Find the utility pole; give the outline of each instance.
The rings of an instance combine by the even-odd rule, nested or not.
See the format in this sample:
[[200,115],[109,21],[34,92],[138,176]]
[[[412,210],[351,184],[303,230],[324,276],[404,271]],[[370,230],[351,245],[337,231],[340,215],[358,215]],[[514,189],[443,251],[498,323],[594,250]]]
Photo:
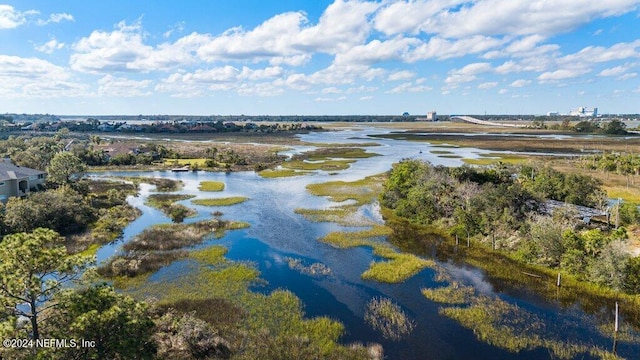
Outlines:
[[618,198],[618,202],[616,210],[616,226],[615,224],[616,230],[619,226],[620,208],[621,202],[621,198]]

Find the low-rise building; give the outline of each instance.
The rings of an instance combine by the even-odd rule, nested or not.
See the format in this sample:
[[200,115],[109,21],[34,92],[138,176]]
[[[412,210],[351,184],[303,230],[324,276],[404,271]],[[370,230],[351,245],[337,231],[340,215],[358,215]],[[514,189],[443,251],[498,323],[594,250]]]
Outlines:
[[0,159],[0,200],[5,204],[9,197],[20,197],[25,196],[31,191],[35,190],[44,186],[46,176],[46,172],[16,165],[9,159]]

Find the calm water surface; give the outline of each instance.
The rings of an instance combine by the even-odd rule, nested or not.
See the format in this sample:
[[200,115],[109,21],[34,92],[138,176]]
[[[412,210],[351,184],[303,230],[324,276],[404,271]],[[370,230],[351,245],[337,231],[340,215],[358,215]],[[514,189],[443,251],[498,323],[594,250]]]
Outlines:
[[[387,359],[551,359],[549,351],[545,349],[517,353],[511,353],[478,341],[472,331],[464,328],[455,321],[438,314],[439,305],[422,296],[419,289],[443,286],[433,280],[434,270],[426,269],[401,284],[383,284],[372,281],[363,281],[360,276],[376,258],[370,248],[337,249],[316,240],[330,232],[346,229],[336,224],[311,222],[294,213],[295,208],[322,208],[334,205],[327,199],[310,195],[305,189],[307,184],[338,180],[351,181],[390,170],[391,164],[405,158],[425,159],[437,165],[456,166],[461,164],[460,159],[440,158],[428,151],[441,149],[428,144],[366,137],[371,134],[382,134],[389,131],[372,128],[360,128],[342,131],[301,134],[302,140],[314,143],[353,143],[374,142],[381,145],[365,148],[382,156],[359,160],[348,169],[333,175],[320,171],[306,176],[265,180],[252,172],[222,173],[198,172],[179,173],[163,172],[108,172],[91,175],[105,178],[125,176],[161,177],[181,180],[185,187],[177,193],[192,194],[197,198],[245,196],[251,199],[238,205],[221,208],[225,219],[245,221],[251,224],[251,228],[229,232],[221,239],[208,241],[199,246],[221,244],[229,249],[227,257],[233,260],[251,261],[256,265],[266,283],[254,286],[253,290],[267,293],[279,288],[289,289],[302,299],[307,317],[326,315],[342,322],[347,330],[342,342],[382,343]],[[523,308],[550,323],[559,324],[566,329],[566,336],[576,337],[604,348],[611,348],[611,342],[595,331],[591,320],[577,309],[564,309],[533,296],[517,296],[510,293],[498,293],[480,270],[441,262],[457,280],[474,286],[479,292],[498,297]],[[377,296],[392,298],[416,321],[417,326],[408,338],[398,342],[387,341],[363,321],[366,302]],[[102,262],[119,251],[121,245],[151,225],[170,221],[164,214],[144,204],[145,198],[156,190],[152,185],[141,184],[140,197],[129,197],[129,202],[141,210],[143,215],[126,228],[121,241],[102,247],[98,252],[98,261]],[[330,275],[307,275],[289,268],[286,258],[300,259],[305,266],[318,262],[332,269]],[[148,281],[166,281],[189,269],[177,262],[159,270]],[[227,186],[222,193],[203,193],[198,190],[199,182],[208,180],[223,181]],[[198,210],[198,215],[186,220],[192,222],[211,218],[214,208],[194,205],[188,200],[180,203]],[[466,148],[445,148],[463,158],[476,158],[489,151]],[[635,345],[621,344],[617,351],[627,358],[640,358],[640,349]],[[376,221],[382,221],[374,206],[363,209],[362,213]],[[309,146],[299,146],[283,152],[289,155],[313,149]]]

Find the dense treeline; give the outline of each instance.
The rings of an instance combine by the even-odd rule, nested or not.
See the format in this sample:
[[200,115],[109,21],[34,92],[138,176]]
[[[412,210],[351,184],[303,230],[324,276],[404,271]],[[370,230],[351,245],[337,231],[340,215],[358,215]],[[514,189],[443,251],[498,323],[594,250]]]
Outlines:
[[629,134],[626,128],[626,124],[620,120],[614,119],[610,121],[602,122],[598,120],[584,120],[572,125],[571,124],[572,117],[565,117],[558,125],[558,123],[550,125],[545,124],[544,119],[536,119],[532,122],[531,127],[541,129],[572,131],[580,133],[597,133],[609,135],[625,135]]
[[[605,193],[599,188],[599,182],[591,177],[573,174],[567,175],[547,167],[523,166],[510,168],[501,165],[486,169],[478,169],[465,166],[457,168],[435,167],[427,163],[415,160],[406,160],[393,167],[381,196],[381,204],[393,210],[394,214],[418,224],[444,229],[460,237],[469,237],[501,251],[505,251],[523,262],[557,268],[579,278],[634,293],[640,293],[640,268],[638,258],[633,258],[625,251],[626,231],[623,227],[612,231],[606,224],[600,227],[584,224],[582,220],[570,206],[562,207],[549,214],[545,211],[544,200],[551,199],[578,205],[602,208],[607,205]],[[636,223],[639,217],[636,209],[621,210],[623,223]]]

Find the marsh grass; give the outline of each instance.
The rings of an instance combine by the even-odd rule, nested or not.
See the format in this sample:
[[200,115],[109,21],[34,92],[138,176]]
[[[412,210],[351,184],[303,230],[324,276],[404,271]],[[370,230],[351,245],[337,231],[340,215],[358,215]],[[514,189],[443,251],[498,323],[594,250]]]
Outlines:
[[488,246],[481,244],[476,240],[472,239],[470,248],[461,245],[456,251],[455,241],[442,232],[436,236],[432,236],[433,229],[424,229],[404,222],[400,225],[385,211],[387,223],[395,230],[389,240],[404,251],[409,251],[418,254],[422,254],[426,251],[437,254],[437,259],[441,261],[452,261],[456,263],[469,265],[483,270],[491,283],[498,284],[502,287],[520,290],[524,289],[546,299],[555,301],[564,307],[578,306],[587,313],[596,314],[605,309],[611,312],[617,300],[620,305],[620,310],[625,316],[629,323],[640,330],[640,297],[624,294],[602,286],[581,281],[566,273],[562,273],[562,285],[559,289],[556,285],[557,270],[551,269],[545,267],[522,263],[512,254],[499,251],[494,251]]
[[452,305],[459,305],[471,303],[471,300],[475,293],[474,287],[466,286],[454,281],[449,286],[436,288],[432,289],[424,288],[421,291],[424,296],[432,301]]
[[137,186],[141,183],[151,184],[156,186],[157,191],[164,192],[171,192],[176,191],[181,189],[183,185],[182,181],[178,180],[163,178],[137,177],[131,176],[123,177],[124,180],[130,181]]
[[301,159],[303,158],[309,160],[325,160],[333,158],[348,159],[353,159],[368,158],[378,156],[381,154],[367,152],[363,149],[354,147],[325,147],[319,149],[303,153],[294,157],[294,159]]
[[640,191],[637,186],[623,187],[625,186],[614,186],[604,185],[603,188],[606,192],[608,197],[614,199],[621,198],[624,202],[640,203]]
[[123,181],[101,180],[93,180],[93,179],[89,181],[89,188],[92,193],[98,196],[104,195],[110,190],[124,191],[128,195],[134,195],[137,193],[138,189],[136,184],[128,183]]
[[370,239],[376,237],[387,236],[391,234],[391,229],[382,225],[374,225],[371,229],[353,232],[333,232],[320,239],[321,241],[332,245],[339,248],[348,248],[364,246],[373,248],[373,253],[378,256],[388,259],[388,261],[373,261],[370,266],[361,276],[364,279],[388,283],[397,283],[402,282],[416,274],[427,267],[435,267],[435,262],[431,260],[426,260],[412,254],[398,252],[390,246],[384,243]]
[[206,163],[208,159],[204,158],[191,158],[187,159],[165,159],[164,162],[165,165],[174,166],[186,166],[184,165],[196,166],[199,168],[203,168],[207,167]]
[[220,263],[224,261],[224,257],[228,250],[224,247],[219,245],[215,245],[202,249],[189,252],[189,257],[195,259],[204,264],[216,264]]
[[494,164],[499,162],[509,164],[520,164],[525,162],[529,159],[527,157],[514,155],[500,154],[496,154],[492,153],[490,154],[480,154],[481,158],[476,159],[464,158],[462,160],[464,163],[472,165],[489,165]]
[[100,216],[89,228],[85,233],[67,237],[65,245],[70,253],[82,252],[84,254],[94,256],[101,245],[109,243],[121,236],[124,229],[127,225],[141,215],[140,210],[127,204],[114,206],[108,209],[99,209]]
[[335,222],[343,225],[352,226],[368,226],[373,224],[372,220],[356,215],[358,208],[363,205],[371,203],[375,201],[382,188],[385,177],[383,173],[352,182],[336,181],[307,185],[307,189],[312,195],[319,196],[327,196],[331,201],[338,202],[343,202],[348,200],[352,200],[352,202],[334,207],[323,209],[303,209],[299,208],[295,210],[296,213],[302,215],[310,221],[323,222]]
[[235,196],[237,197],[216,198],[202,199],[198,199],[192,200],[192,204],[207,206],[229,206],[237,204],[242,203],[250,198],[239,196]]
[[220,298],[211,298],[198,300],[184,299],[169,303],[164,303],[160,308],[165,310],[174,309],[181,313],[193,313],[198,318],[203,320],[216,327],[226,328],[239,322],[245,317],[244,310],[227,300]]
[[351,182],[339,181],[334,181],[316,184],[311,184],[307,185],[307,189],[312,195],[319,196],[327,196],[331,201],[340,202],[351,199],[356,201],[355,205],[359,206],[373,202],[377,197],[381,190],[384,182],[385,174],[380,174],[367,177],[363,179]]
[[291,169],[269,169],[263,170],[258,172],[258,175],[264,178],[279,178],[288,177],[301,176],[309,174],[311,172],[303,171],[298,171]]
[[146,201],[146,205],[147,204],[154,207],[160,209],[178,201],[189,199],[195,197],[195,195],[179,194],[150,194]]
[[[602,150],[632,153],[640,153],[640,138],[636,137],[620,141],[620,138],[614,136],[608,137],[591,137],[577,136],[573,138],[565,138],[559,139],[547,138],[541,139],[535,135],[554,133],[549,131],[525,131],[532,136],[517,136],[513,137],[496,134],[478,134],[471,136],[464,134],[443,134],[439,133],[419,134],[409,132],[371,135],[376,138],[399,139],[436,144],[475,148],[499,151],[530,152],[537,153],[581,153],[587,151]],[[484,129],[474,129],[465,132],[475,133],[488,131]],[[499,131],[499,128],[492,128],[491,131]],[[506,132],[513,132],[513,129],[505,129]],[[519,129],[518,133],[524,133],[523,129]]]
[[295,270],[303,274],[310,275],[322,275],[326,276],[331,274],[331,269],[322,263],[318,262],[312,264],[307,266],[302,261],[302,260],[290,257],[283,258],[287,263],[290,269]]
[[463,158],[461,157],[463,156],[452,154],[450,155],[440,155],[437,157],[442,158],[459,159]]
[[[205,261],[197,254],[191,269],[183,273],[179,278],[169,282],[148,282],[129,290],[135,296],[152,296],[158,299],[159,306],[177,308],[183,311],[194,311],[212,324],[220,324],[221,335],[231,343],[231,348],[238,350],[238,359],[281,358],[284,350],[288,355],[296,354],[306,358],[341,359],[366,358],[366,351],[361,347],[351,349],[337,342],[344,330],[343,324],[325,317],[305,318],[300,299],[289,291],[277,290],[267,294],[255,293],[249,290],[249,286],[259,281],[257,270],[250,264],[232,262],[224,259],[214,267],[209,265],[210,256],[204,256]],[[212,250],[217,261],[221,250]],[[204,309],[206,304],[212,304],[212,309]]]
[[327,171],[344,170],[349,168],[351,163],[355,162],[357,160],[351,160],[346,159],[342,160],[327,160],[315,162],[308,162],[301,160],[291,160],[283,163],[282,166],[286,168],[298,170],[305,170],[309,171],[320,170]]
[[201,191],[205,191],[216,192],[223,191],[225,187],[225,183],[224,182],[214,181],[201,181],[198,188]]
[[346,226],[371,226],[377,224],[372,220],[356,214],[357,206],[342,205],[338,207],[325,209],[306,209],[298,208],[294,210],[295,213],[303,216],[307,219],[314,222],[331,222]]
[[365,321],[374,329],[380,332],[384,338],[394,341],[398,341],[409,335],[417,325],[397,304],[386,298],[375,298],[367,303],[364,317]]
[[247,223],[231,221],[226,221],[215,219],[187,224],[160,224],[148,228],[129,242],[123,245],[123,250],[128,251],[163,251],[176,249],[197,244],[203,241],[208,235],[235,229],[247,227]]
[[426,260],[412,254],[404,253],[400,253],[390,247],[384,246],[374,246],[374,254],[389,259],[388,261],[371,262],[369,269],[360,276],[364,279],[387,283],[400,283],[422,271],[425,268],[435,266],[435,262],[431,260]]
[[[381,146],[380,144],[375,142],[353,143],[347,143],[349,144],[341,143],[324,143],[308,142],[304,142],[304,145],[310,146],[314,146],[322,148],[353,148],[370,147],[374,147]],[[364,139],[365,138],[359,138]],[[354,139],[356,138],[351,138]]]
[[453,154],[453,152],[446,150],[430,150],[430,153],[438,155],[451,154]]
[[587,354],[602,359],[618,359],[615,355],[604,349],[573,339],[566,339],[566,329],[549,329],[554,324],[547,324],[535,315],[517,306],[496,298],[492,298],[485,296],[472,297],[472,304],[466,307],[447,307],[439,309],[440,313],[457,321],[463,326],[472,330],[478,339],[486,343],[515,353],[526,350],[532,350],[540,347],[548,349],[554,358],[563,359],[573,359]]
[[177,194],[150,194],[144,204],[146,204],[157,209],[161,211],[168,216],[173,218],[173,214],[178,210],[184,213],[187,217],[195,215],[196,211],[185,206],[179,204],[175,204],[175,202],[189,199],[195,197],[195,195]]
[[392,229],[383,225],[375,225],[370,229],[352,232],[331,232],[320,239],[321,241],[332,245],[339,248],[348,248],[360,246],[373,246],[379,244],[383,244],[369,240],[369,238],[387,236],[392,233]]
[[136,252],[131,252],[111,258],[106,264],[98,268],[98,273],[102,276],[108,278],[131,278],[138,277],[142,275],[150,274],[178,259],[187,257],[188,253],[185,251],[174,250],[172,251],[158,251]]

